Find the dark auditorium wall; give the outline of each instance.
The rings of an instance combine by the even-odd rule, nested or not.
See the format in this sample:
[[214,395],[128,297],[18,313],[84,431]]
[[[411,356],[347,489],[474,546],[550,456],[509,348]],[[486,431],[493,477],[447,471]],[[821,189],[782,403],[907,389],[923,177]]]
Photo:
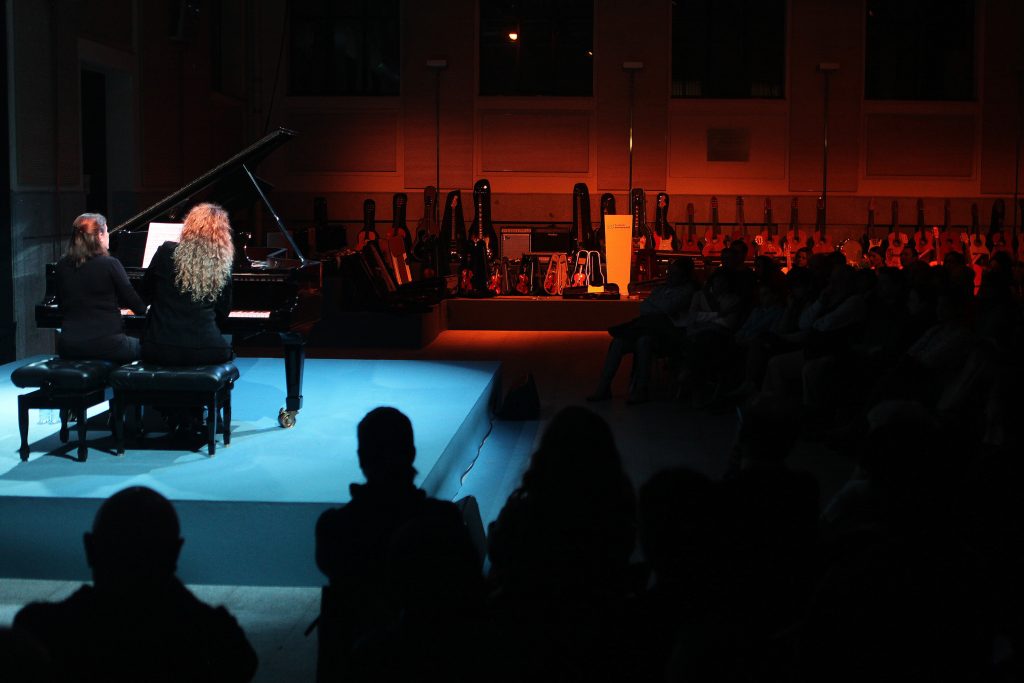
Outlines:
[[10,35],[7,91],[9,96],[10,212],[14,313],[17,356],[52,351],[52,331],[38,332],[34,324],[33,308],[44,296],[44,264],[55,259],[64,235],[59,226],[72,220],[82,208],[82,178],[80,168],[79,108],[77,104],[78,58],[76,42],[78,33],[78,3],[38,3],[27,0],[8,0],[6,6]]
[[[914,223],[914,200],[924,197],[927,222],[941,222],[943,199],[952,198],[954,223],[968,222],[970,202],[979,201],[985,223],[994,195],[1012,195],[1017,97],[1014,70],[1024,66],[1024,44],[1009,35],[1024,23],[1024,2],[993,0],[978,3],[976,51],[978,99],[967,102],[917,102],[864,100],[864,3],[860,0],[789,0],[787,97],[782,100],[707,100],[670,98],[671,3],[665,0],[595,3],[593,98],[487,97],[476,96],[476,2],[471,1],[404,3],[402,22],[402,96],[389,98],[288,98],[281,87],[273,104],[274,122],[300,130],[302,137],[269,162],[282,210],[297,220],[311,220],[313,196],[327,196],[332,218],[357,219],[365,196],[378,200],[378,218],[388,218],[392,191],[415,193],[434,180],[434,82],[425,60],[444,57],[449,65],[441,74],[441,186],[467,188],[482,175],[492,180],[495,220],[569,220],[573,183],[587,182],[595,205],[600,192],[615,192],[623,207],[628,182],[626,136],[628,77],[621,67],[625,60],[643,61],[644,69],[636,74],[634,185],[673,194],[672,216],[682,221],[686,201],[695,201],[698,220],[708,220],[710,195],[722,197],[722,221],[733,220],[734,194],[745,195],[748,221],[759,220],[764,196],[776,197],[775,220],[789,221],[789,196],[799,196],[801,222],[813,223],[815,199],[822,185],[822,61],[840,64],[831,77],[829,187],[829,221],[839,233],[861,233],[870,197],[878,198],[878,224],[888,224],[890,199],[900,199],[901,222]],[[708,128],[736,128],[750,131],[750,157],[748,162],[708,162],[705,151]],[[281,24],[263,20],[261,81],[269,83],[279,43]],[[262,17],[281,16],[284,4],[261,3]],[[418,217],[419,203],[411,200],[410,218]]]
[[[247,35],[245,1],[239,0],[200,3],[124,0],[6,0],[11,37],[9,70],[11,231],[17,356],[53,351],[53,332],[35,329],[33,309],[43,298],[45,264],[58,258],[64,249],[73,217],[86,210],[105,210],[113,226],[240,149],[254,136],[247,126],[244,88],[217,89],[212,82],[211,13],[216,6],[226,31],[243,39]],[[81,94],[83,69],[103,76],[106,117],[106,207],[86,205],[90,179],[83,175],[82,113]],[[244,41],[236,43],[233,51],[242,62]]]
[[[923,196],[928,223],[941,221],[943,199],[951,198],[955,224],[968,222],[970,202],[978,201],[986,223],[993,199],[1012,196],[1018,101],[1015,71],[1024,68],[1024,44],[1017,34],[1024,23],[1024,4],[1015,0],[978,0],[976,41],[977,97],[971,102],[917,102],[864,99],[864,0],[788,0],[786,99],[671,99],[671,2],[667,0],[602,0],[594,3],[594,76],[592,97],[484,97],[477,95],[477,0],[403,2],[401,18],[401,95],[392,97],[289,97],[286,0],[183,0],[6,0],[11,36],[9,71],[13,279],[19,355],[52,350],[52,334],[34,330],[32,308],[43,295],[43,265],[60,254],[72,217],[85,209],[89,179],[82,176],[81,70],[101,73],[106,91],[107,210],[115,223],[181,185],[278,125],[296,129],[301,135],[270,157],[259,173],[274,185],[272,200],[288,226],[313,223],[313,197],[326,196],[331,220],[358,220],[365,197],[378,200],[378,219],[389,219],[392,192],[410,192],[409,219],[415,222],[423,206],[416,195],[435,179],[434,112],[435,75],[426,60],[446,59],[441,76],[440,189],[469,188],[479,176],[492,180],[494,221],[566,221],[571,217],[571,186],[586,181],[595,205],[602,192],[614,192],[624,210],[628,180],[627,129],[629,79],[622,62],[643,61],[635,80],[633,185],[672,194],[672,219],[683,220],[687,201],[695,202],[697,221],[708,220],[710,195],[721,197],[721,220],[733,221],[736,194],[745,196],[747,221],[758,222],[764,197],[775,197],[775,221],[789,222],[789,196],[798,196],[802,223],[812,223],[821,179],[822,76],[817,64],[835,61],[830,110],[829,220],[835,237],[861,232],[870,198],[878,198],[878,225],[888,224],[890,199],[899,199],[902,223],[914,222],[914,200]],[[750,137],[748,161],[708,161],[706,152],[708,129],[739,129]]]

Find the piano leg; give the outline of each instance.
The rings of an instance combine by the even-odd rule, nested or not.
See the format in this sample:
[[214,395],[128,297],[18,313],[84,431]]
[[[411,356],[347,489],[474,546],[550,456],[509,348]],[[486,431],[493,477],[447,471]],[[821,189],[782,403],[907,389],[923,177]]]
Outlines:
[[302,396],[301,392],[304,363],[304,351],[305,341],[301,333],[291,332],[279,332],[283,345],[285,365],[287,394],[285,407],[280,409],[278,418],[279,424],[282,428],[289,428],[295,425],[297,414],[302,406]]

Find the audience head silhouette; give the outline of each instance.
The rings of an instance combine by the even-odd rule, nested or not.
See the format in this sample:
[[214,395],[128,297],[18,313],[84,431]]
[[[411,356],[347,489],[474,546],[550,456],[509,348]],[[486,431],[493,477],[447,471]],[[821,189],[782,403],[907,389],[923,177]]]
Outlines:
[[673,261],[669,267],[667,275],[668,284],[675,285],[683,284],[691,280],[694,272],[694,262],[692,258],[684,256]]
[[94,582],[98,589],[159,583],[173,578],[183,540],[180,536],[179,522],[173,506],[164,496],[147,487],[130,487],[113,495],[102,504],[96,515],[91,533],[86,533],[84,537],[86,557],[92,570]]
[[394,407],[378,407],[371,411],[362,419],[357,428],[359,464],[368,482],[411,482],[416,473],[413,464],[416,452],[412,425],[408,417]]
[[566,493],[566,487],[585,496],[620,488],[624,477],[620,456],[610,427],[602,417],[584,407],[571,406],[562,410],[553,418],[542,436],[539,447],[533,456],[529,467],[523,478],[523,488],[535,494],[543,492],[558,495]]

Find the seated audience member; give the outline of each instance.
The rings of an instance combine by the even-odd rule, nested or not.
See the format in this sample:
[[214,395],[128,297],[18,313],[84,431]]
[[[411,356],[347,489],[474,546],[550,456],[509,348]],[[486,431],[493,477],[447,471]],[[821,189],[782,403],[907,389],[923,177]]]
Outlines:
[[793,268],[810,268],[812,257],[812,250],[807,246],[797,249],[793,256]]
[[655,473],[640,489],[638,499],[638,539],[651,575],[648,587],[637,596],[636,618],[640,651],[632,680],[663,681],[670,661],[676,661],[690,680],[714,680],[706,677],[713,672],[716,680],[734,680],[736,656],[725,658],[705,656],[722,645],[722,654],[728,653],[730,643],[738,643],[735,615],[729,607],[732,588],[725,579],[729,569],[724,557],[723,512],[720,508],[721,488],[702,473],[680,467]]
[[964,534],[966,522],[976,516],[981,505],[964,506],[969,493],[968,455],[918,402],[894,401],[876,405],[868,414],[868,432],[860,464],[860,476],[836,496],[823,513],[823,526],[837,548],[830,566],[818,584],[798,634],[797,660],[803,681],[870,681],[995,680],[986,674],[995,657],[989,611],[1006,598],[989,593],[989,583],[1001,573],[978,557],[979,533]]
[[742,407],[731,467],[721,485],[722,558],[723,578],[731,589],[725,599],[732,615],[732,627],[739,632],[735,640],[743,643],[748,667],[755,667],[758,674],[745,680],[789,680],[780,650],[785,639],[779,636],[789,631],[799,623],[817,577],[817,558],[818,484],[812,474],[787,467],[786,460],[794,447],[799,431],[797,404],[777,397],[759,396]]
[[120,308],[127,308],[140,315],[145,313],[146,306],[132,287],[122,263],[108,254],[109,240],[106,217],[95,213],[85,213],[74,220],[71,239],[66,253],[56,266],[56,293],[62,317],[62,331],[58,338],[58,352],[62,358],[77,359],[103,359],[125,364],[140,357],[139,340],[125,335]]
[[[940,413],[952,420],[960,420],[982,428],[981,442],[989,446],[1004,446],[1020,439],[1021,425],[1010,417],[1021,413],[1022,398],[1019,389],[1024,378],[1024,368],[1019,351],[1024,334],[1024,316],[1018,300],[1013,296],[1009,274],[991,270],[984,273],[976,302],[975,317],[976,343],[968,353],[966,362],[947,382],[937,406]],[[1006,256],[1002,251],[996,256]]]
[[101,505],[90,533],[84,534],[86,556],[92,572],[93,586],[85,585],[61,603],[30,603],[15,616],[14,629],[27,631],[46,648],[65,680],[108,682],[149,681],[251,681],[257,666],[256,655],[236,621],[223,607],[213,608],[198,600],[174,575],[182,543],[176,513],[168,500],[148,487],[131,487],[114,494]]
[[399,616],[392,625],[360,640],[355,646],[345,680],[355,683],[374,681],[432,682],[441,680],[455,682],[480,681],[480,672],[491,666],[489,655],[493,639],[484,612],[484,586],[479,555],[464,528],[442,518],[420,517],[405,523],[392,536],[386,556],[386,573],[395,593]]
[[869,249],[867,253],[868,264],[871,269],[876,269],[885,267],[885,249],[880,246],[874,246]]
[[359,464],[367,483],[350,485],[351,501],[343,507],[329,510],[322,514],[316,525],[316,563],[330,582],[324,593],[319,624],[320,653],[318,663],[318,680],[332,680],[342,674],[349,665],[352,648],[356,641],[376,632],[391,629],[398,620],[401,603],[399,589],[389,578],[387,560],[389,547],[397,530],[417,521],[460,538],[468,536],[460,511],[453,503],[430,498],[414,484],[415,471],[413,464],[416,453],[412,424],[404,414],[392,407],[378,407],[364,416],[357,428]]
[[904,246],[899,255],[900,267],[904,269],[908,268],[912,264],[918,261],[918,255],[914,245],[909,243]]
[[725,361],[732,346],[733,336],[747,317],[754,294],[753,272],[745,269],[727,270],[723,268],[714,274],[702,290],[695,297],[685,324],[686,335],[681,340],[677,352],[683,363],[677,379],[677,399],[683,399],[690,395],[698,405],[708,402],[716,386],[716,374]]
[[[888,398],[912,399],[934,407],[948,386],[963,368],[976,341],[976,335],[969,322],[970,299],[960,289],[949,287],[939,292],[931,310],[935,311],[937,322],[926,330],[897,361],[893,368],[876,383],[873,403]],[[916,299],[911,291],[911,303]]]
[[726,337],[717,352],[693,358],[684,357],[683,361],[705,366],[701,369],[691,367],[687,368],[690,377],[696,380],[703,376],[714,390],[706,399],[710,403],[749,395],[755,388],[752,382],[746,381],[749,363],[758,363],[764,345],[778,330],[785,312],[785,276],[779,271],[773,271],[761,280],[757,289],[757,302],[744,322],[731,338]]
[[586,400],[591,401],[610,399],[612,382],[624,356],[629,353],[634,353],[629,399],[630,404],[646,401],[654,355],[681,334],[680,328],[684,323],[697,287],[693,279],[694,263],[689,257],[681,257],[671,264],[665,284],[655,288],[640,305],[640,316],[624,324],[612,327],[609,331],[613,338],[610,344],[596,389]]
[[221,333],[219,326],[229,315],[231,307],[231,274],[234,252],[228,215],[224,209],[214,204],[204,203],[196,206],[187,214],[179,242],[166,242],[157,249],[143,281],[143,295],[151,304],[143,337],[143,359],[166,365],[199,365],[224,363],[233,357],[231,346]]
[[33,637],[23,630],[16,630],[6,627],[0,627],[0,675],[5,683],[59,683],[59,679],[49,655]]
[[631,666],[630,639],[623,613],[629,585],[629,563],[635,536],[633,488],[625,473],[610,427],[601,417],[583,407],[571,406],[560,411],[547,426],[519,486],[510,496],[488,534],[493,590],[490,603],[498,632],[495,670],[507,670],[509,680],[628,680],[613,667]]
[[746,263],[749,252],[749,246],[743,239],[730,242],[730,248],[734,253],[738,266],[742,266]]
[[801,396],[805,406],[812,409],[824,408],[828,400],[829,377],[835,363],[836,355],[846,349],[866,318],[867,308],[864,296],[858,291],[854,268],[843,263],[832,270],[828,285],[813,303],[801,312],[797,333],[789,337],[801,345],[800,349],[775,356],[768,362],[761,391],[775,395]]
[[804,311],[816,297],[810,272],[805,268],[791,270],[784,275],[785,304],[779,319],[774,322],[768,333],[746,344],[746,357],[743,364],[744,376],[738,387],[729,394],[734,398],[742,398],[755,393],[762,384],[768,363],[775,356],[795,350],[799,345],[791,338],[799,331],[798,323]]

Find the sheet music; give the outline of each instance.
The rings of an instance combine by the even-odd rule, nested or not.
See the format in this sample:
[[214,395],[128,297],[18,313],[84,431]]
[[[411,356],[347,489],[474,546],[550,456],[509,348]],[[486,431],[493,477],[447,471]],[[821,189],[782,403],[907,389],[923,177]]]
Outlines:
[[149,224],[145,248],[142,265],[143,268],[148,268],[152,259],[160,245],[167,241],[179,242],[183,224],[181,223],[160,223],[154,222]]

